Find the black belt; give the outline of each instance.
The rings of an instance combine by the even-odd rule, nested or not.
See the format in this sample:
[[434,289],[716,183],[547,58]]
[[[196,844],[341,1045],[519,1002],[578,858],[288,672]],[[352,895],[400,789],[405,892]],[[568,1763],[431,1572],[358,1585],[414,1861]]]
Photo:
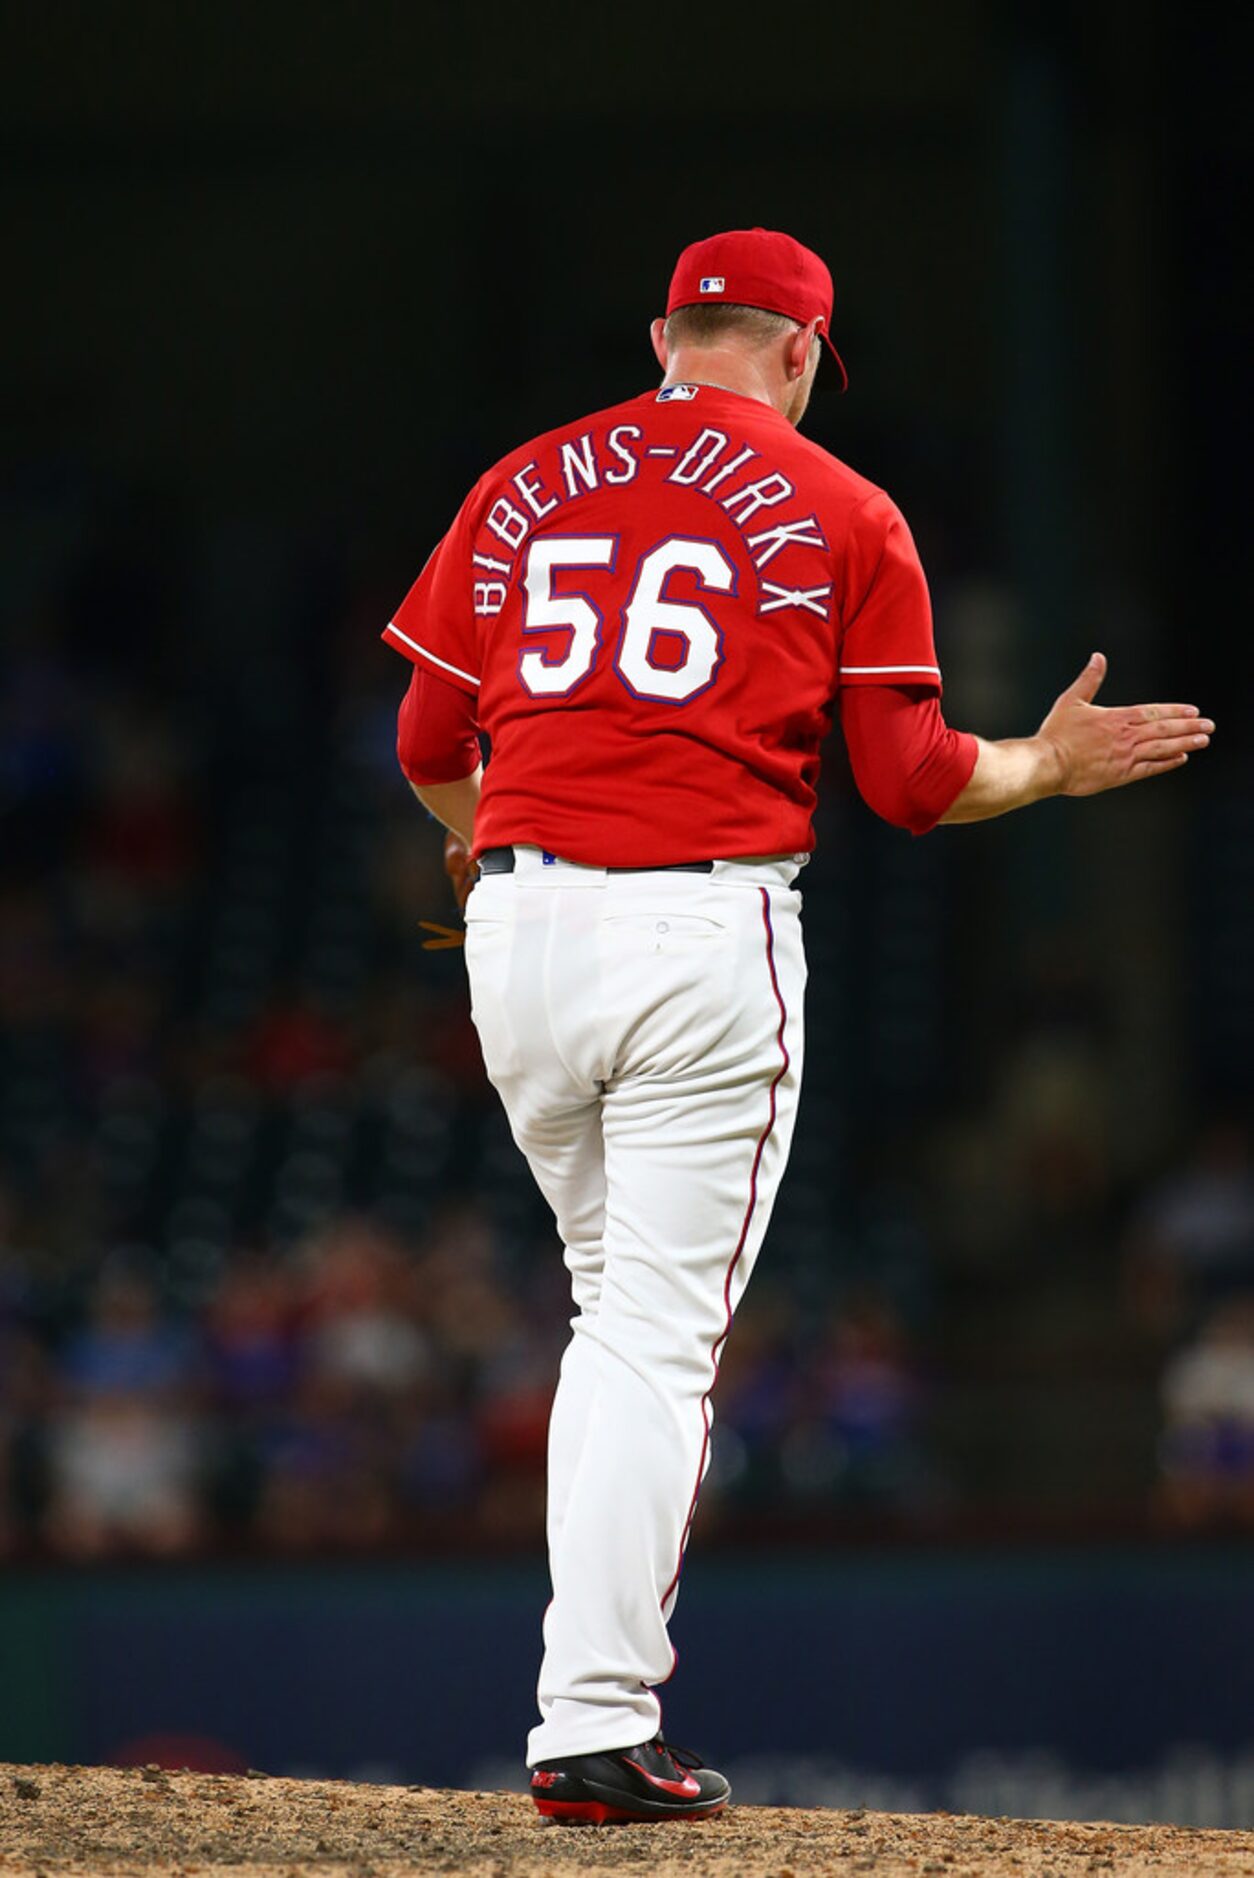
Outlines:
[[[506,846],[487,849],[477,858],[481,873],[488,874],[509,873],[515,870],[515,852],[513,847]],[[618,873],[665,871],[678,871],[705,874],[713,872],[714,861],[707,860],[688,863],[660,864],[650,867],[609,867],[604,871]]]

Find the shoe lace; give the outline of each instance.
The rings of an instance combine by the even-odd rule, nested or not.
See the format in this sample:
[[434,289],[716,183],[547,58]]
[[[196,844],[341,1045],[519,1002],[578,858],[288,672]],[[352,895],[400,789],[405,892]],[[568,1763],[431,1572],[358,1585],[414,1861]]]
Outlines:
[[690,1770],[702,1769],[705,1764],[697,1755],[690,1750],[672,1745],[660,1735],[655,1738],[652,1745],[672,1760],[677,1766]]

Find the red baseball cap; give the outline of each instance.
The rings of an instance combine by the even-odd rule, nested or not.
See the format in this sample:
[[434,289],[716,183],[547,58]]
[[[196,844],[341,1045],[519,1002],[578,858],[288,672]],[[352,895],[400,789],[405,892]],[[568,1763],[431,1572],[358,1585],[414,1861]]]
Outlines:
[[842,392],[848,385],[847,371],[831,339],[829,330],[834,296],[831,274],[820,257],[783,232],[757,228],[723,232],[692,244],[681,253],[672,276],[666,310],[668,316],[678,308],[698,304],[740,304],[775,313],[805,324],[816,316],[822,319],[821,333],[839,368]]

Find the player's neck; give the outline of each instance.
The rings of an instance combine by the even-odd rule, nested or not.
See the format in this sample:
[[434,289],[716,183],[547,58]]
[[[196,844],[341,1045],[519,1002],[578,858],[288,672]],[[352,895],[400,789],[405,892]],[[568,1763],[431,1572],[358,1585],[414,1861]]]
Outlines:
[[766,404],[783,414],[786,388],[777,389],[760,363],[735,349],[711,347],[684,347],[669,353],[663,388],[679,383],[703,385],[732,392]]

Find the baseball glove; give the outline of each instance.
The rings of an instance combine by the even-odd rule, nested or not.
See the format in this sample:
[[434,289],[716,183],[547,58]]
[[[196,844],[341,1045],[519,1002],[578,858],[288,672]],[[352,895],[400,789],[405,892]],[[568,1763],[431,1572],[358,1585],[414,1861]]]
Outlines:
[[[444,849],[445,869],[450,879],[459,910],[464,914],[467,901],[479,873],[478,865],[470,858],[468,843],[460,836],[450,830],[445,836]],[[423,942],[423,949],[430,950],[448,949],[460,946],[464,943],[464,931],[422,919],[419,923],[420,929],[429,935]]]
[[451,882],[459,910],[464,913],[470,892],[478,878],[478,866],[470,857],[469,847],[464,838],[450,830],[445,836],[444,849],[444,865]]

